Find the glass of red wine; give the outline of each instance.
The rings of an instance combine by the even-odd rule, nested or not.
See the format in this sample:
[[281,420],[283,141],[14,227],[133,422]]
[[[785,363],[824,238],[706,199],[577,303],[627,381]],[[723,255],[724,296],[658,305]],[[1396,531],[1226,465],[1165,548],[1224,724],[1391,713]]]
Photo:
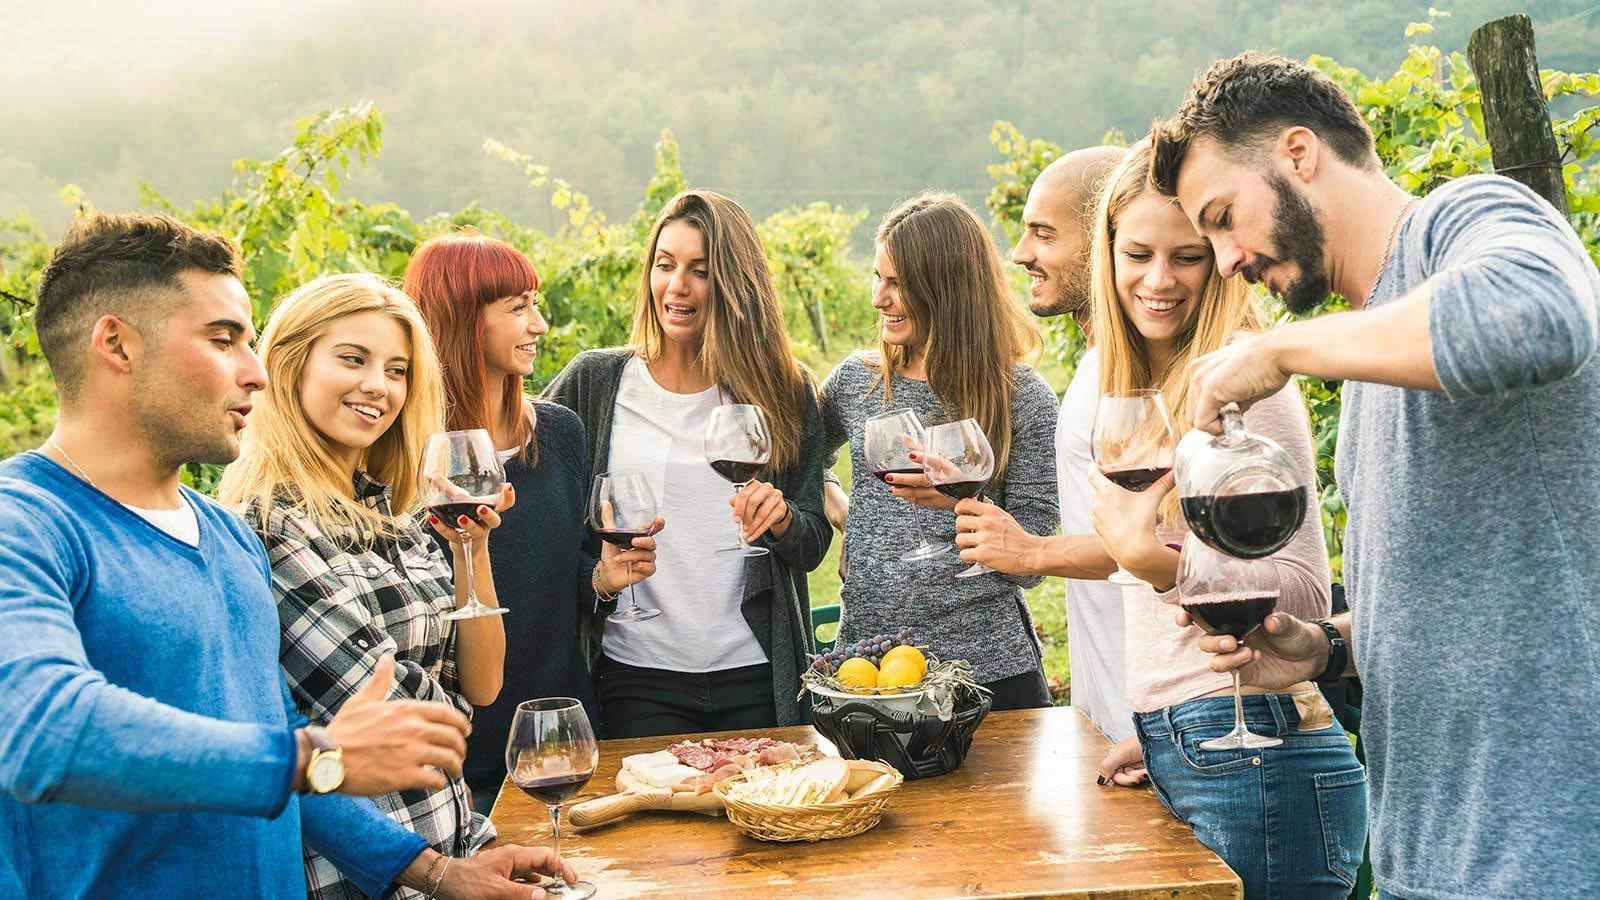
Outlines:
[[[655,496],[644,477],[638,474],[619,475],[601,474],[594,477],[588,508],[588,523],[599,538],[624,550],[633,548],[633,539],[648,536],[658,512]],[[631,583],[628,588],[628,604],[607,617],[608,622],[634,622],[647,620],[662,614],[659,609],[638,607],[634,587]],[[628,565],[629,581],[631,581],[631,561]]]
[[[1102,395],[1098,402],[1091,433],[1091,453],[1098,469],[1106,478],[1125,490],[1139,492],[1146,490],[1173,468],[1176,440],[1170,415],[1161,392],[1157,390],[1133,390]],[[1107,580],[1122,585],[1136,585],[1144,583],[1120,566]]]
[[1245,430],[1240,408],[1231,402],[1220,409],[1224,432],[1215,436],[1199,430],[1189,432],[1177,447],[1177,484],[1183,516],[1193,533],[1214,549],[1236,557],[1251,559],[1269,556],[1288,544],[1303,524],[1310,493],[1293,459],[1274,440]]
[[479,506],[495,507],[500,501],[505,479],[491,437],[484,428],[433,434],[424,447],[420,478],[423,505],[446,525],[456,528],[466,547],[463,557],[468,600],[466,604],[441,616],[447,621],[506,614],[507,608],[483,606],[476,595],[472,561],[473,556],[466,532],[456,526],[462,515],[481,522],[476,511]]
[[[933,487],[942,494],[958,500],[979,497],[993,475],[995,462],[992,447],[976,419],[968,418],[934,426],[927,431],[923,470]],[[975,563],[954,576],[961,579],[995,571],[979,563]]]
[[[909,454],[926,446],[926,429],[914,410],[902,408],[888,411],[868,418],[864,424],[864,458],[873,475],[888,483],[887,476],[897,474],[923,474],[923,466],[911,460]],[[955,545],[930,541],[922,527],[918,507],[912,503],[913,521],[917,529],[918,543],[900,556],[906,561],[923,561],[951,552]]]
[[[712,469],[719,475],[733,483],[735,496],[758,474],[770,459],[772,441],[766,416],[760,407],[746,404],[729,404],[713,408],[705,438],[705,456]],[[715,552],[749,557],[767,555],[767,548],[751,546],[745,541],[743,523],[739,522],[738,544],[720,549]]]
[[[1239,642],[1256,629],[1276,607],[1280,596],[1280,580],[1276,566],[1268,559],[1245,559],[1218,552],[1191,532],[1186,538],[1181,551],[1177,583],[1178,603],[1194,624],[1209,634],[1233,636]],[[1283,744],[1281,739],[1252,733],[1247,729],[1243,715],[1239,670],[1233,671],[1236,726],[1228,735],[1201,742],[1198,746],[1204,750],[1229,750],[1273,747]]]
[[[598,746],[588,716],[580,701],[574,698],[558,697],[524,701],[516,708],[506,748],[507,771],[513,783],[534,799],[548,807],[552,820],[555,854],[560,855],[560,814],[562,804],[577,795],[591,779],[598,762]],[[596,889],[592,883],[579,881],[569,885],[558,877],[555,882],[541,885],[547,896],[577,900],[594,896]]]

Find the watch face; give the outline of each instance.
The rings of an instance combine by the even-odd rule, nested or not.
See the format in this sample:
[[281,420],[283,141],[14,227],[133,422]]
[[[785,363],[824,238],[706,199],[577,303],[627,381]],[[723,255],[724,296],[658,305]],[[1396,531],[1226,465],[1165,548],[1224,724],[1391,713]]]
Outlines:
[[308,780],[312,789],[320,794],[334,790],[342,783],[345,773],[345,768],[341,758],[333,755],[322,754],[311,764],[308,774]]

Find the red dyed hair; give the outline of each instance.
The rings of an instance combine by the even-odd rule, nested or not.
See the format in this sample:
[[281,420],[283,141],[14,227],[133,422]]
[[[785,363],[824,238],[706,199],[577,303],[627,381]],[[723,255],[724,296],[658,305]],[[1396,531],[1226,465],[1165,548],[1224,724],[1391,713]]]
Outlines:
[[410,259],[404,277],[404,291],[417,302],[426,320],[442,365],[446,402],[446,425],[451,430],[489,428],[492,421],[517,421],[515,436],[525,458],[532,464],[535,452],[530,441],[533,423],[523,411],[523,388],[520,377],[508,374],[499,385],[498,397],[492,392],[482,352],[483,327],[482,308],[489,303],[539,288],[540,279],[532,264],[520,251],[502,241],[469,232],[432,238],[419,245]]

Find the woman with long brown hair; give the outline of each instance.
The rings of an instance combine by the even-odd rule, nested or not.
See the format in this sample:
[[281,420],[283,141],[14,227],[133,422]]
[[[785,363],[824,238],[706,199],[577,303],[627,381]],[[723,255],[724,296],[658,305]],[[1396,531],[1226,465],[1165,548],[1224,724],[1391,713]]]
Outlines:
[[[790,350],[774,280],[753,221],[735,202],[713,192],[694,189],[667,202],[650,234],[630,345],[578,354],[550,386],[545,396],[576,411],[586,427],[590,471],[642,475],[655,493],[669,527],[658,538],[656,575],[636,588],[640,604],[662,613],[644,621],[607,622],[605,616],[589,616],[586,633],[609,737],[624,737],[797,724],[805,720],[796,694],[811,646],[806,574],[820,562],[832,537],[821,508],[822,448],[814,381]],[[729,500],[727,483],[710,468],[703,452],[712,410],[729,403],[760,406],[771,427],[771,455],[764,471]],[[751,558],[715,552],[734,541],[737,534],[771,553]]]
[[649,576],[654,568],[654,537],[637,538],[628,550],[606,543],[596,552],[585,524],[590,480],[583,425],[569,409],[527,396],[522,380],[533,372],[539,345],[549,326],[541,313],[540,276],[525,255],[505,242],[468,232],[431,238],[417,247],[405,273],[405,289],[420,306],[441,357],[448,426],[452,429],[484,428],[490,432],[508,480],[522,502],[506,513],[489,547],[497,592],[510,610],[506,623],[506,684],[498,701],[476,710],[464,770],[480,808],[487,810],[505,776],[505,745],[517,704],[535,697],[564,696],[580,699],[596,728],[601,720],[598,699],[578,639],[579,620],[602,608],[622,589]]
[[844,522],[846,572],[842,592],[841,643],[912,627],[939,657],[968,659],[978,680],[991,690],[996,710],[1047,706],[1051,701],[1032,624],[1021,590],[1042,580],[992,573],[957,580],[949,577],[960,565],[954,553],[923,560],[902,560],[918,532],[918,510],[904,501],[940,510],[939,521],[951,532],[953,499],[933,489],[922,474],[891,474],[883,482],[872,476],[864,454],[864,422],[873,416],[896,408],[912,409],[926,425],[968,418],[977,420],[993,448],[996,468],[984,493],[1035,534],[1051,534],[1059,523],[1054,458],[1055,393],[1024,360],[1041,347],[1037,329],[1012,298],[995,243],[975,213],[953,194],[925,193],[902,203],[885,217],[876,234],[872,303],[882,316],[879,348],[850,355],[824,382],[822,396],[828,450],[849,443],[854,477],[851,497],[830,482],[830,519]]

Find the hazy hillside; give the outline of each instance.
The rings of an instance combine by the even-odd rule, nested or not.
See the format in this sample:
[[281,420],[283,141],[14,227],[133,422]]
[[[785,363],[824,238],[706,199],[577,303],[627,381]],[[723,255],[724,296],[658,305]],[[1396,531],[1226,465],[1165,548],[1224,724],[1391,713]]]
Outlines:
[[[1405,53],[1404,24],[1428,17],[1424,3],[1245,0],[1136,0],[1033,3],[1009,0],[902,3],[754,2],[419,2],[403,15],[375,1],[230,3],[160,0],[113,12],[75,0],[0,12],[0,112],[0,215],[25,205],[54,232],[66,221],[56,194],[62,183],[78,183],[101,208],[136,205],[141,178],[182,203],[226,186],[233,158],[271,154],[301,115],[371,98],[387,115],[386,147],[379,162],[353,185],[365,199],[396,201],[419,215],[481,201],[535,225],[553,224],[543,195],[529,191],[515,168],[482,152],[483,138],[492,136],[546,163],[615,215],[631,209],[650,170],[652,145],[663,126],[675,130],[690,181],[728,191],[761,215],[792,203],[824,200],[877,212],[907,192],[937,184],[981,201],[994,152],[986,137],[994,119],[1011,119],[1026,132],[1070,145],[1095,141],[1111,126],[1134,134],[1171,107],[1196,67],[1249,46],[1296,55],[1325,54],[1370,73],[1391,72]],[[1542,64],[1571,71],[1600,70],[1600,7],[1589,0],[1460,1],[1427,43],[1460,48],[1473,24],[1510,11],[1527,11],[1537,22]]]

